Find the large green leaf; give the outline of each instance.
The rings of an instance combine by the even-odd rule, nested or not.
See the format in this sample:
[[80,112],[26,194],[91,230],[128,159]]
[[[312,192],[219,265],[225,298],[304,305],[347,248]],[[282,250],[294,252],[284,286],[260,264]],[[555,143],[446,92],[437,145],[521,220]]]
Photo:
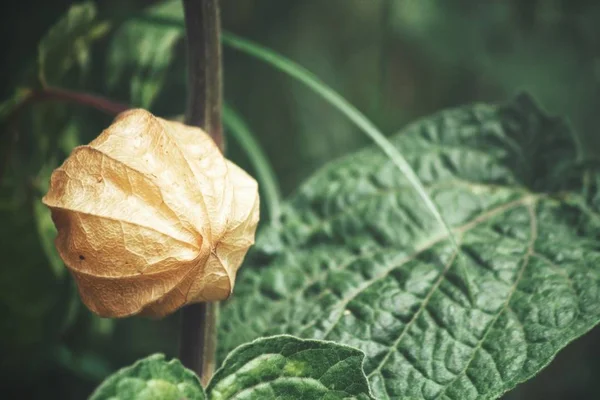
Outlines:
[[[163,85],[166,73],[173,59],[176,44],[184,36],[181,27],[158,24],[149,24],[137,19],[133,19],[124,23],[117,31],[110,45],[107,61],[107,69],[108,85],[113,88],[123,84],[130,85],[131,104],[146,108],[150,107]],[[168,18],[174,18],[181,19],[183,15],[180,1],[166,1],[146,9],[139,19]]]
[[176,359],[167,362],[163,354],[156,354],[138,361],[133,365],[119,370],[102,383],[91,396],[89,400],[178,400],[182,399],[193,400],[205,400],[204,391],[197,377],[192,371],[188,370]]
[[340,399],[371,399],[369,388],[362,366],[364,353],[356,349],[330,342],[311,340],[301,340],[291,336],[284,335],[267,338],[262,338],[239,347],[232,351],[206,388],[209,400],[246,399],[256,399],[267,400],[272,399],[301,400],[326,399],[331,400]]
[[[505,107],[480,104],[443,112],[409,127],[391,140],[413,166],[460,241],[461,255],[456,255],[447,235],[394,165],[378,149],[368,149],[330,164],[303,185],[285,207],[282,227],[263,230],[240,275],[233,298],[223,309],[221,352],[265,334],[288,333],[307,338],[334,340],[366,351],[365,370],[377,399],[492,399],[532,376],[549,363],[561,348],[593,327],[600,318],[600,202],[593,176],[578,169],[572,137],[562,122],[546,117],[527,97],[521,97]],[[462,263],[472,282],[470,293],[457,264]]]
[[93,2],[85,2],[71,7],[66,14],[54,25],[40,42],[38,48],[38,64],[40,81],[45,84],[57,84],[70,69],[77,64],[84,71],[89,63],[91,43],[108,33],[109,24],[96,21],[96,8]]

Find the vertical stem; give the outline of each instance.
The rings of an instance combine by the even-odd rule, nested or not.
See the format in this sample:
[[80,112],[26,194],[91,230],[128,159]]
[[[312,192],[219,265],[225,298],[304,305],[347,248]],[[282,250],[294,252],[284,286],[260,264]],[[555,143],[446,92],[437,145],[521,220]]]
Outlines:
[[184,8],[188,55],[188,84],[189,88],[186,118],[186,124],[203,128],[211,136],[222,151],[224,146],[221,121],[222,97],[222,80],[219,0],[183,0]]
[[[220,21],[218,0],[183,0],[185,19],[188,55],[188,81],[189,91],[186,116],[186,124],[203,128],[214,140],[220,149],[225,150],[221,124],[222,88],[220,31]],[[180,352],[180,359],[186,367],[196,372],[205,387],[215,370],[216,336],[216,328],[218,303],[200,303],[189,305],[183,308],[182,313]]]
[[200,378],[203,386],[206,387],[215,370],[216,334],[216,328],[218,308],[218,303],[198,303],[185,306],[182,310],[181,337],[180,348],[180,359],[184,366],[194,371]]

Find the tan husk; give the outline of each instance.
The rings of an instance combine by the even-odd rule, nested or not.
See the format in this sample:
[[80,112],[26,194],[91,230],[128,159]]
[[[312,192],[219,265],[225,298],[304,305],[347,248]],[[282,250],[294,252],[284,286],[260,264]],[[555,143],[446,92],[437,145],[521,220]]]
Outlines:
[[256,181],[236,165],[225,159],[210,137],[200,129],[156,117],[144,110],[136,109],[121,113],[109,128],[88,145],[75,148],[63,164],[53,172],[49,191],[42,200],[51,210],[53,220],[58,230],[56,248],[76,280],[82,300],[92,311],[104,317],[123,317],[139,313],[154,316],[164,316],[189,303],[223,300],[231,294],[237,272],[249,247],[254,243],[254,236],[259,217],[259,199]]

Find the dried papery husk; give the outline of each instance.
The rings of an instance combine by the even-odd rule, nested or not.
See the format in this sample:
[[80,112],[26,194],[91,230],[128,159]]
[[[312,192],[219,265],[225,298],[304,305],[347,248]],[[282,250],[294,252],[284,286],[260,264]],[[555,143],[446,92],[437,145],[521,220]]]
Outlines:
[[257,183],[252,177],[224,157],[211,138],[201,129],[156,117],[144,110],[135,109],[120,114],[109,128],[88,145],[75,148],[62,165],[53,172],[49,191],[42,200],[51,210],[58,233],[55,244],[60,255],[76,280],[82,300],[90,310],[104,317],[122,317],[138,314],[164,316],[189,303],[225,300],[232,292],[237,271],[254,239],[259,216],[259,200]]

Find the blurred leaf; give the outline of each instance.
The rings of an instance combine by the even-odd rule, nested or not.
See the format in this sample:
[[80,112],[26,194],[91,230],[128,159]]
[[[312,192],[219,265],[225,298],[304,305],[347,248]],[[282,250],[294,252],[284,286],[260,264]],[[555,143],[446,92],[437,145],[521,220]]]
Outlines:
[[364,353],[356,349],[331,342],[298,339],[291,336],[284,335],[267,338],[262,338],[241,346],[232,351],[207,386],[207,399],[221,400],[242,398],[249,399],[284,399],[289,400],[334,399],[371,399],[367,380],[362,368]]
[[21,105],[30,94],[30,90],[21,88],[19,88],[14,92],[13,96],[1,103],[0,104],[0,122],[5,122],[6,118],[20,105]]
[[78,354],[74,352],[66,346],[59,346],[54,355],[59,365],[81,378],[86,379],[90,379],[96,381],[100,381],[110,373],[110,369],[105,358],[101,355],[86,352],[82,354]]
[[[61,298],[64,286],[61,281],[57,280],[50,269],[46,265],[46,260],[39,244],[34,220],[29,209],[21,203],[22,199],[14,198],[12,202],[0,210],[0,217],[4,229],[0,229],[0,254],[2,254],[3,265],[0,269],[0,311],[3,316],[0,323],[0,371],[17,370],[21,368],[34,369],[44,361],[44,353],[48,348],[47,344],[53,340],[62,326],[57,320],[56,309],[60,308]],[[34,354],[38,357],[34,360],[28,358]],[[9,201],[10,197],[3,197]]]
[[109,23],[96,21],[96,6],[92,1],[79,4],[73,5],[68,11],[48,32],[40,42],[38,48],[38,64],[40,81],[45,85],[50,85],[59,83],[65,74],[75,65],[79,66],[82,70],[86,70],[89,62],[90,45],[94,41],[104,36],[109,31]]
[[256,173],[256,175],[263,198],[268,206],[271,222],[275,223],[279,223],[281,196],[277,179],[267,157],[251,131],[240,115],[226,104],[223,108],[223,124],[228,131],[240,145],[247,155]]
[[16,123],[18,122],[14,114],[18,114],[18,109],[23,106],[30,94],[30,90],[18,88],[20,89],[15,90],[12,96],[1,103],[0,104],[0,182],[4,177],[5,173],[4,169],[9,163],[14,147],[14,143],[18,135]]
[[57,233],[56,229],[52,220],[50,210],[41,203],[41,198],[37,198],[33,205],[37,228],[43,250],[47,257],[55,277],[60,278],[64,276],[66,269],[54,245],[54,239]]
[[39,109],[34,116],[34,124],[33,128],[40,152],[39,160],[46,159],[46,163],[41,166],[35,179],[35,188],[38,194],[33,201],[33,209],[41,244],[44,251],[56,276],[61,278],[66,271],[65,265],[59,255],[54,243],[57,233],[49,208],[42,204],[41,199],[48,190],[51,175],[54,169],[58,167],[57,154],[61,150],[64,155],[68,155],[74,147],[81,144],[80,133],[82,126],[82,120],[67,116],[53,108],[44,108]]
[[[15,371],[26,369],[31,374],[42,371],[46,368],[53,369],[52,348],[56,346],[61,337],[75,322],[79,308],[78,294],[70,276],[65,273],[65,269],[53,243],[56,232],[48,210],[41,204],[40,200],[47,187],[49,176],[59,157],[58,144],[72,122],[68,118],[64,105],[43,104],[37,106],[28,126],[29,135],[20,134],[19,151],[13,154],[14,165],[7,177],[12,184],[6,187],[6,212],[10,217],[3,217],[7,228],[2,231],[0,250],[6,267],[0,275],[0,306],[11,323],[0,328],[4,345],[2,369],[6,368]],[[35,362],[27,359],[35,353]]]
[[[163,86],[166,73],[173,59],[175,46],[183,36],[183,31],[180,27],[149,23],[133,19],[124,23],[117,31],[111,42],[107,59],[107,68],[108,84],[111,89],[121,85],[129,85],[131,92],[131,104],[149,109],[157,95]],[[146,9],[139,18],[151,20],[155,18],[183,18],[181,1],[166,1]]]
[[242,272],[235,294],[221,314],[222,352],[257,337],[285,332],[307,338],[334,340],[364,350],[368,358],[364,366],[376,398],[429,398],[492,399],[532,376],[550,362],[558,351],[600,321],[600,246],[600,203],[596,197],[580,195],[584,176],[575,164],[576,154],[571,135],[562,123],[544,116],[525,96],[506,106],[475,105],[447,111],[413,125],[393,138],[395,147],[402,150],[460,240],[461,257],[475,287],[470,294],[463,276],[456,271],[458,257],[447,236],[390,160],[375,149],[368,149],[330,164],[309,180],[285,206],[280,227],[263,231]]
[[205,399],[204,391],[196,375],[191,371],[183,367],[178,360],[165,361],[165,356],[161,354],[156,354],[138,361],[133,365],[119,370],[104,381],[91,396],[89,400],[180,400],[184,398],[190,400],[201,400]]
[[[555,1],[541,2],[474,2],[467,8],[461,2],[435,1],[396,2],[392,8],[397,39],[407,43],[415,54],[425,54],[424,65],[435,65],[434,76],[420,77],[422,81],[440,82],[435,89],[447,96],[442,85],[450,84],[454,89],[449,100],[455,103],[464,101],[460,97],[469,96],[469,91],[476,91],[477,98],[487,97],[504,98],[520,91],[528,91],[552,113],[559,113],[569,119],[581,144],[582,157],[591,158],[597,156],[594,150],[599,143],[595,131],[596,121],[593,117],[598,106],[598,92],[594,80],[594,61],[598,56],[596,41],[600,34],[599,23],[600,7],[598,2],[579,3]],[[425,90],[428,83],[421,82],[421,89]]]
[[[482,59],[475,56],[485,56],[490,36],[502,28],[504,24],[513,22],[508,18],[511,2],[496,2],[487,6],[474,6],[467,9],[457,3],[438,1],[427,1],[425,2],[397,2],[391,8],[391,21],[395,29],[407,40],[413,41],[421,46],[421,50],[435,56],[435,60],[443,64],[458,65],[465,57],[472,57],[471,64],[478,64]],[[512,32],[507,30],[506,35],[516,35],[516,29]]]
[[[71,117],[67,125],[62,130],[58,139],[58,146],[63,155],[68,155],[77,146],[82,145],[84,142],[81,136],[82,131],[89,127],[90,124],[83,118]],[[46,183],[49,183],[49,175]]]
[[100,337],[110,337],[113,333],[115,328],[115,324],[116,320],[115,319],[105,318],[100,317],[95,314],[91,314],[90,317],[91,318],[90,329],[93,335]]

